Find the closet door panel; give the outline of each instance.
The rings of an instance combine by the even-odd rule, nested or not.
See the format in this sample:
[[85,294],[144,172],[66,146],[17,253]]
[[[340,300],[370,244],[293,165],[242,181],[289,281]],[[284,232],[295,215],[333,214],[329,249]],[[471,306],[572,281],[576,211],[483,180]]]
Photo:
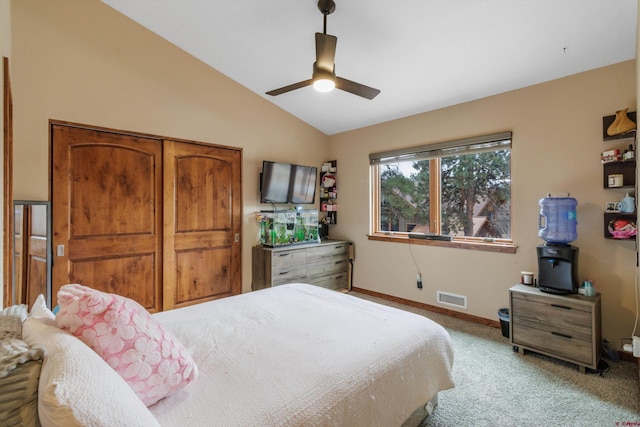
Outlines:
[[231,251],[227,248],[220,249],[183,251],[176,252],[176,304],[180,305],[195,300],[204,299],[214,295],[228,294],[232,292],[230,271],[229,266],[232,262]]
[[232,168],[233,164],[225,159],[210,157],[206,154],[198,156],[186,155],[175,159],[176,182],[176,191],[175,195],[176,215],[175,231],[188,233],[195,232],[208,232],[231,229],[232,223],[232,214],[230,202],[232,179]]
[[61,286],[67,283],[78,283],[107,292],[119,294],[134,299],[151,312],[160,311],[162,306],[162,228],[161,224],[162,182],[162,141],[150,138],[56,124],[52,126],[53,166],[53,236],[54,260],[52,289],[54,297]]
[[71,151],[74,180],[70,189],[70,201],[77,204],[82,208],[70,210],[73,238],[105,236],[155,236],[154,205],[156,184],[154,171],[157,153],[107,143],[76,146]]
[[240,199],[240,165],[241,159],[240,150],[170,141],[164,141],[165,184],[164,217],[164,245],[165,309],[177,307],[241,293],[240,256]]
[[154,273],[156,266],[155,254],[143,254],[118,258],[78,260],[72,264],[71,275],[80,279],[84,284],[91,284],[91,287],[108,292],[126,296],[136,301],[144,307],[153,307],[155,303],[152,288],[147,286],[141,286],[144,284],[153,283]]

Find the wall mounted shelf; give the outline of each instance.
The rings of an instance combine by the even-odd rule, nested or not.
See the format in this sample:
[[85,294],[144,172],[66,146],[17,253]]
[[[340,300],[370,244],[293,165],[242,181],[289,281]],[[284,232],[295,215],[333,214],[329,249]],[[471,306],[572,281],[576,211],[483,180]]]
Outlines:
[[[609,189],[622,188],[633,188],[635,185],[635,180],[636,160],[628,160],[626,161],[620,161],[605,163],[603,165],[603,188]],[[623,174],[623,187],[609,187],[608,182],[608,176],[615,174]]]
[[[610,136],[607,134],[607,130],[614,121],[616,116],[611,114],[610,116],[606,116],[602,118],[603,122],[603,141],[607,141],[623,139],[628,138],[635,138],[636,132],[635,130],[618,135]],[[636,116],[636,112],[628,112],[627,117],[637,124]]]

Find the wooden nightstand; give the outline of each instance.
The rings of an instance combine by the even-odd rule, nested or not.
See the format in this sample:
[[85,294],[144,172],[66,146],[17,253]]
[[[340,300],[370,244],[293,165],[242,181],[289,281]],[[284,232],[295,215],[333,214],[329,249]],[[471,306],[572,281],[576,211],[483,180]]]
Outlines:
[[591,297],[574,294],[568,295],[556,295],[541,292],[538,288],[517,284],[510,289],[510,342],[522,355],[526,349],[567,361],[578,365],[579,370],[584,373],[587,367],[596,370],[601,356],[602,347],[601,328],[601,294]]

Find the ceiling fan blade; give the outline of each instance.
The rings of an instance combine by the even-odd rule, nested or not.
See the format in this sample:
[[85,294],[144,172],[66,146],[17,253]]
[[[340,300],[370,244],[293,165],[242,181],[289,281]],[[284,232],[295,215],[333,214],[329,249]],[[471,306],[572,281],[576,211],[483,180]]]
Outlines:
[[380,90],[355,82],[340,77],[336,77],[336,88],[343,90],[348,92],[365,98],[371,100],[377,96],[380,92]]
[[267,95],[275,96],[291,91],[304,87],[311,85],[313,82],[312,78],[307,80],[303,81],[286,86],[266,92]]
[[316,47],[316,63],[318,68],[330,73],[334,73],[334,64],[337,41],[337,37],[322,33],[315,33]]

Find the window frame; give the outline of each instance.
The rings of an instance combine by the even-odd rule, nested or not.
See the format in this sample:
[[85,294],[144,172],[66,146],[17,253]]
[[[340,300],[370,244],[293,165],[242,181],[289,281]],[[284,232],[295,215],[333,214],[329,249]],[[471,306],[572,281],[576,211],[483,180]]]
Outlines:
[[513,241],[513,235],[508,239],[499,239],[462,236],[454,236],[451,241],[430,240],[410,238],[408,232],[378,230],[381,216],[380,202],[381,192],[381,166],[390,163],[425,160],[429,160],[430,226],[431,230],[440,230],[441,191],[440,186],[441,158],[443,157],[507,149],[512,150],[512,131],[498,133],[401,149],[370,154],[370,185],[371,189],[370,222],[369,240],[403,243],[418,244],[427,246],[448,247],[506,253],[515,253],[517,248]]

